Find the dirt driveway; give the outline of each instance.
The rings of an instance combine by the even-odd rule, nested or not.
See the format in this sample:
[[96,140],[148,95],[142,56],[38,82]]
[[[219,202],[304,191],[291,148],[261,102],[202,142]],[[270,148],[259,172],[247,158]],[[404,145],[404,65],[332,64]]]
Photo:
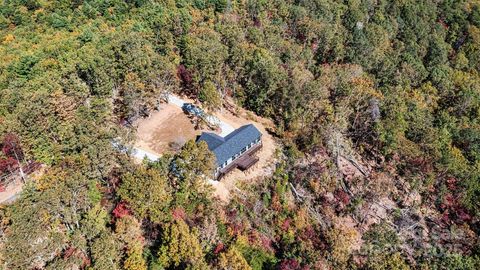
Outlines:
[[[190,120],[184,113],[178,104],[172,103],[162,104],[159,111],[152,113],[150,117],[137,122],[137,139],[134,147],[159,156],[167,152],[173,152],[177,150],[187,141],[201,134],[202,130],[195,130],[193,125]],[[274,165],[275,150],[277,146],[272,136],[268,133],[266,129],[274,126],[271,122],[263,118],[256,116],[250,112],[240,108],[233,106],[230,111],[225,109],[220,110],[214,114],[221,122],[236,129],[246,124],[254,124],[262,134],[263,147],[256,154],[260,159],[255,165],[244,172],[236,169],[229,173],[220,181],[210,181],[215,189],[215,195],[219,197],[222,201],[228,202],[232,192],[237,189],[238,184],[250,182],[272,174]]]

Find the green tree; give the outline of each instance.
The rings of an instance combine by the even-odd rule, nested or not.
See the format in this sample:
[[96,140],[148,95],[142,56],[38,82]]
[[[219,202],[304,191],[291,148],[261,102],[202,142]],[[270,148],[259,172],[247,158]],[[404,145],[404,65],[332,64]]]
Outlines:
[[225,252],[220,254],[219,265],[220,269],[242,270],[251,270],[252,268],[250,267],[245,259],[241,253],[233,247],[229,249]]
[[166,225],[163,231],[161,239],[161,245],[158,253],[159,263],[166,268],[173,266],[176,267],[196,269],[201,269],[202,266],[206,266],[204,259],[204,255],[198,239],[197,233],[195,231],[191,231],[187,224],[182,220],[174,220],[174,221]]
[[121,255],[120,244],[111,232],[107,231],[103,231],[93,242],[91,246],[92,266],[91,270],[111,269],[115,270],[117,269],[121,269],[120,264]]
[[167,176],[160,171],[150,168],[146,168],[142,166],[137,166],[130,172],[126,172],[122,177],[122,183],[118,191],[118,194],[122,200],[126,201],[137,217],[142,218],[148,218],[154,222],[161,222],[169,219],[169,215],[168,211],[172,198],[171,191],[167,181]]
[[400,253],[386,254],[381,253],[376,256],[373,256],[369,257],[366,268],[368,269],[377,270],[407,270],[411,269],[402,257]]
[[200,90],[199,97],[200,101],[202,101],[208,109],[214,111],[220,108],[222,104],[222,97],[221,97],[219,92],[216,88],[215,84],[210,81],[206,81],[203,85],[202,89]]
[[222,44],[220,35],[215,31],[206,27],[199,27],[191,33],[188,36],[185,40],[184,60],[187,67],[196,71],[194,80],[198,83],[208,80],[214,81],[214,82],[219,80],[224,63],[228,55],[227,47]]
[[31,269],[35,267],[43,267],[61,251],[66,243],[68,237],[60,229],[58,220],[55,215],[52,216],[48,204],[39,204],[38,201],[45,201],[41,194],[36,192],[30,188],[25,191],[23,196],[9,210],[10,225],[5,237],[5,243],[1,251],[5,266],[9,269]]
[[[212,152],[208,149],[208,145],[204,142],[196,143],[191,140],[186,143],[178,154],[176,154],[171,163],[171,181],[175,191],[175,204],[184,207],[190,213],[196,212],[200,214],[204,211],[208,211],[212,204],[212,190],[211,186],[208,182],[213,176],[213,172],[215,164],[215,158]],[[203,209],[202,212],[198,210]]]

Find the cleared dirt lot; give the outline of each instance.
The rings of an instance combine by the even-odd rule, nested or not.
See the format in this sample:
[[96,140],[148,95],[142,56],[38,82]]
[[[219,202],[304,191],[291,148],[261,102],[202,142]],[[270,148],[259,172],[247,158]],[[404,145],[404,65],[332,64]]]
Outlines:
[[[159,111],[152,113],[150,117],[137,122],[137,138],[135,147],[160,155],[169,152],[174,152],[187,141],[201,134],[202,130],[196,130],[190,120],[177,105],[171,104],[162,104]],[[232,126],[236,129],[243,125],[253,123],[259,130],[262,134],[263,147],[256,154],[259,158],[259,162],[244,172],[236,169],[231,172],[220,181],[210,181],[215,189],[215,194],[224,201],[228,201],[232,191],[236,190],[237,184],[251,182],[273,173],[274,156],[277,145],[272,136],[265,130],[273,126],[271,122],[235,106],[230,106],[230,110],[223,109],[213,114],[224,122]]]
[[172,144],[183,145],[187,140],[194,139],[201,133],[201,130],[195,130],[190,120],[179,107],[172,104],[162,104],[159,111],[152,113],[150,117],[142,120],[138,122],[137,133],[137,138],[135,146],[153,153],[159,154],[163,154],[170,151],[174,151],[175,147],[171,147]]

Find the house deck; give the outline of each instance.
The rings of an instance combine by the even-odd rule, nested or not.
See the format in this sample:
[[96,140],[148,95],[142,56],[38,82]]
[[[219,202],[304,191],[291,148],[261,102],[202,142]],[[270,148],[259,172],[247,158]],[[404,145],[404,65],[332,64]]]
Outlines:
[[239,158],[237,163],[240,170],[246,170],[255,164],[259,159],[258,157],[254,157],[250,156],[246,155],[248,156],[244,156],[240,158]]
[[248,169],[254,165],[259,159],[258,157],[253,156],[256,152],[262,148],[263,145],[260,141],[260,143],[247,150],[242,156],[233,161],[227,166],[220,171],[218,176],[217,179],[219,180],[223,177],[228,173],[236,168],[238,168],[243,171]]

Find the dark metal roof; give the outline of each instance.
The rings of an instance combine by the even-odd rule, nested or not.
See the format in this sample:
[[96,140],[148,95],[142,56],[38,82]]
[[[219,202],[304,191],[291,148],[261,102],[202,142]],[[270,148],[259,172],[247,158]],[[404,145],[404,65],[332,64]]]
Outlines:
[[229,134],[224,138],[213,133],[207,132],[203,132],[197,141],[205,141],[208,145],[209,149],[214,153],[216,157],[216,161],[218,166],[222,164],[226,161],[231,157],[238,153],[246,146],[260,137],[261,137],[261,134],[257,128],[252,124],[248,124],[241,127]]
[[209,150],[213,151],[217,147],[225,142],[224,138],[216,134],[207,132],[202,132],[201,136],[198,138],[197,142],[200,141],[204,141],[207,143]]

